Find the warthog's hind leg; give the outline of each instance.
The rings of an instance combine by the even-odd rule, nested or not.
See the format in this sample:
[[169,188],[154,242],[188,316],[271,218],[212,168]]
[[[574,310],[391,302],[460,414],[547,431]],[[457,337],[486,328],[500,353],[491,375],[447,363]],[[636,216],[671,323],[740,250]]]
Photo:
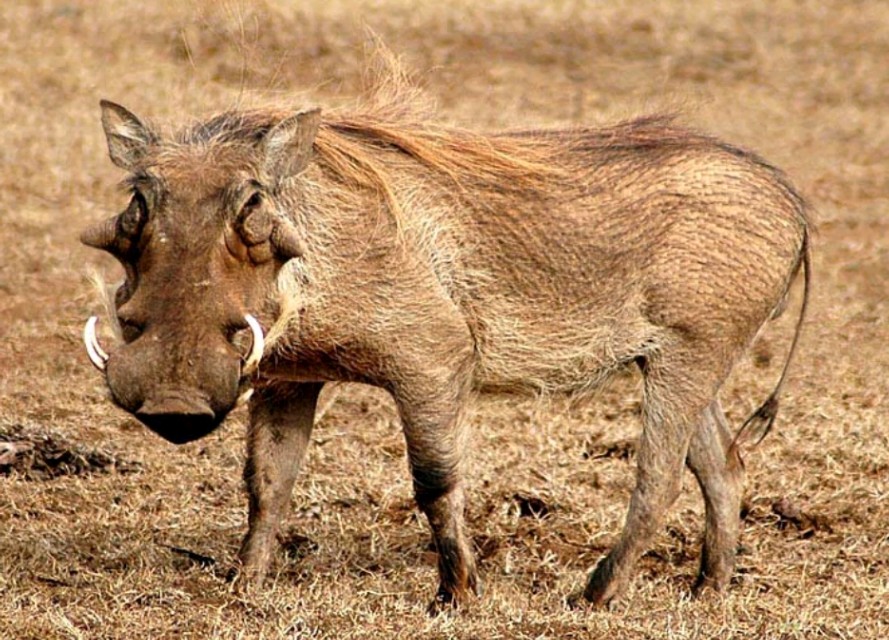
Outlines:
[[238,584],[247,589],[261,588],[277,545],[276,536],[283,513],[289,502],[294,482],[299,470],[311,435],[317,398],[322,384],[285,385],[277,385],[256,390],[251,398],[247,460],[244,473],[249,502],[249,528],[240,550],[239,557],[241,565]]
[[666,512],[679,493],[682,473],[690,441],[712,399],[712,393],[724,372],[712,362],[706,363],[695,354],[701,352],[699,347],[665,354],[657,354],[642,366],[645,379],[642,415],[643,428],[638,447],[636,486],[632,495],[626,521],[619,541],[593,571],[583,592],[571,598],[571,604],[580,604],[579,596],[596,606],[605,606],[622,594],[632,577],[638,560],[662,524]]
[[695,587],[696,593],[707,587],[721,590],[727,586],[733,573],[739,530],[739,515],[744,471],[741,460],[735,452],[727,459],[728,452],[733,438],[718,400],[714,400],[705,412],[702,422],[692,438],[688,452],[687,463],[697,479],[704,497],[706,513],[706,522],[699,577]]

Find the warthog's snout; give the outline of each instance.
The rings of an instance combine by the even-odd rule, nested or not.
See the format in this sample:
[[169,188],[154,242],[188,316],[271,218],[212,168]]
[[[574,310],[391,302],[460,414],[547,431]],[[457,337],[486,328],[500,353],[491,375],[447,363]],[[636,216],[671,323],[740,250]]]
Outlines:
[[244,327],[252,333],[252,345],[248,353],[239,357],[230,340],[221,333],[190,349],[185,357],[171,352],[169,345],[176,344],[175,340],[161,340],[162,330],[140,336],[131,342],[118,345],[110,356],[99,344],[96,334],[97,317],[90,317],[84,329],[84,340],[90,359],[97,368],[104,372],[114,401],[167,441],[177,444],[193,441],[210,433],[222,422],[237,400],[241,381],[255,372],[262,357],[265,345],[262,327],[255,318],[249,314],[244,317]]
[[158,397],[147,399],[135,413],[136,417],[153,431],[165,439],[175,444],[183,444],[200,438],[209,433],[220,423],[223,416],[218,417],[205,399],[201,398],[199,392],[168,392]]

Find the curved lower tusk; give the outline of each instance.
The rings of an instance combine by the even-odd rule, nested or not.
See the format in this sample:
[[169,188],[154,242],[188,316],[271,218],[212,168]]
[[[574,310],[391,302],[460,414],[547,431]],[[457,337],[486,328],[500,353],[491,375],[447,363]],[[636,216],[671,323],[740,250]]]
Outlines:
[[98,342],[96,334],[96,325],[98,321],[98,316],[92,316],[86,322],[83,333],[83,337],[86,349],[90,359],[94,366],[101,371],[105,371],[106,363],[109,358],[108,354],[102,349]]
[[253,342],[250,353],[243,365],[243,372],[246,374],[251,373],[259,363],[264,353],[264,338],[262,329],[257,320],[251,314],[245,314],[245,320],[251,330],[253,337]]

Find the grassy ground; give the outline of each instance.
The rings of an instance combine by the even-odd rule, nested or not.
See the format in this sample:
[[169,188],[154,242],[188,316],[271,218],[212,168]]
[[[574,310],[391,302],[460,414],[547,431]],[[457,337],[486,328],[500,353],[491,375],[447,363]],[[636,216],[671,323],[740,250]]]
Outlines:
[[[0,479],[0,638],[711,638],[884,638],[889,636],[889,403],[886,378],[889,358],[889,7],[876,1],[706,3],[523,1],[426,3],[380,0],[202,4],[7,0],[0,8],[0,439],[20,443]],[[320,423],[286,528],[285,555],[269,591],[248,599],[232,594],[224,578],[246,526],[245,501],[240,485],[244,415],[203,441],[175,449],[111,406],[78,341],[82,321],[97,305],[84,275],[93,266],[115,279],[114,261],[76,244],[78,230],[123,205],[98,122],[98,100],[104,96],[161,121],[258,101],[339,105],[354,99],[359,91],[368,24],[420,74],[445,119],[478,128],[604,122],[650,110],[681,110],[689,123],[756,150],[786,169],[819,210],[813,308],[777,429],[762,446],[748,454],[743,547],[735,583],[727,596],[694,601],[687,596],[697,565],[703,507],[691,477],[626,598],[609,612],[569,612],[562,603],[617,536],[633,480],[632,440],[637,433],[638,379],[622,377],[595,402],[578,409],[498,398],[484,402],[475,411],[469,521],[480,556],[486,595],[451,618],[428,619],[423,613],[436,579],[427,531],[412,505],[403,444],[391,402],[377,390],[349,387]],[[792,312],[771,327],[728,384],[723,399],[735,424],[764,397],[775,379],[791,329]]]

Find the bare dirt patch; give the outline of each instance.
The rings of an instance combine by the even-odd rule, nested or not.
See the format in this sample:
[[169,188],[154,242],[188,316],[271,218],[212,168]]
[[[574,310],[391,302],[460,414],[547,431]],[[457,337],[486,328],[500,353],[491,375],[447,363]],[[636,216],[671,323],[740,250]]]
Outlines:
[[96,449],[91,449],[45,430],[30,428],[17,424],[6,426],[0,424],[0,475],[9,475],[14,474],[27,480],[48,480],[64,476],[76,476],[115,472],[125,474],[138,471],[139,464]]

